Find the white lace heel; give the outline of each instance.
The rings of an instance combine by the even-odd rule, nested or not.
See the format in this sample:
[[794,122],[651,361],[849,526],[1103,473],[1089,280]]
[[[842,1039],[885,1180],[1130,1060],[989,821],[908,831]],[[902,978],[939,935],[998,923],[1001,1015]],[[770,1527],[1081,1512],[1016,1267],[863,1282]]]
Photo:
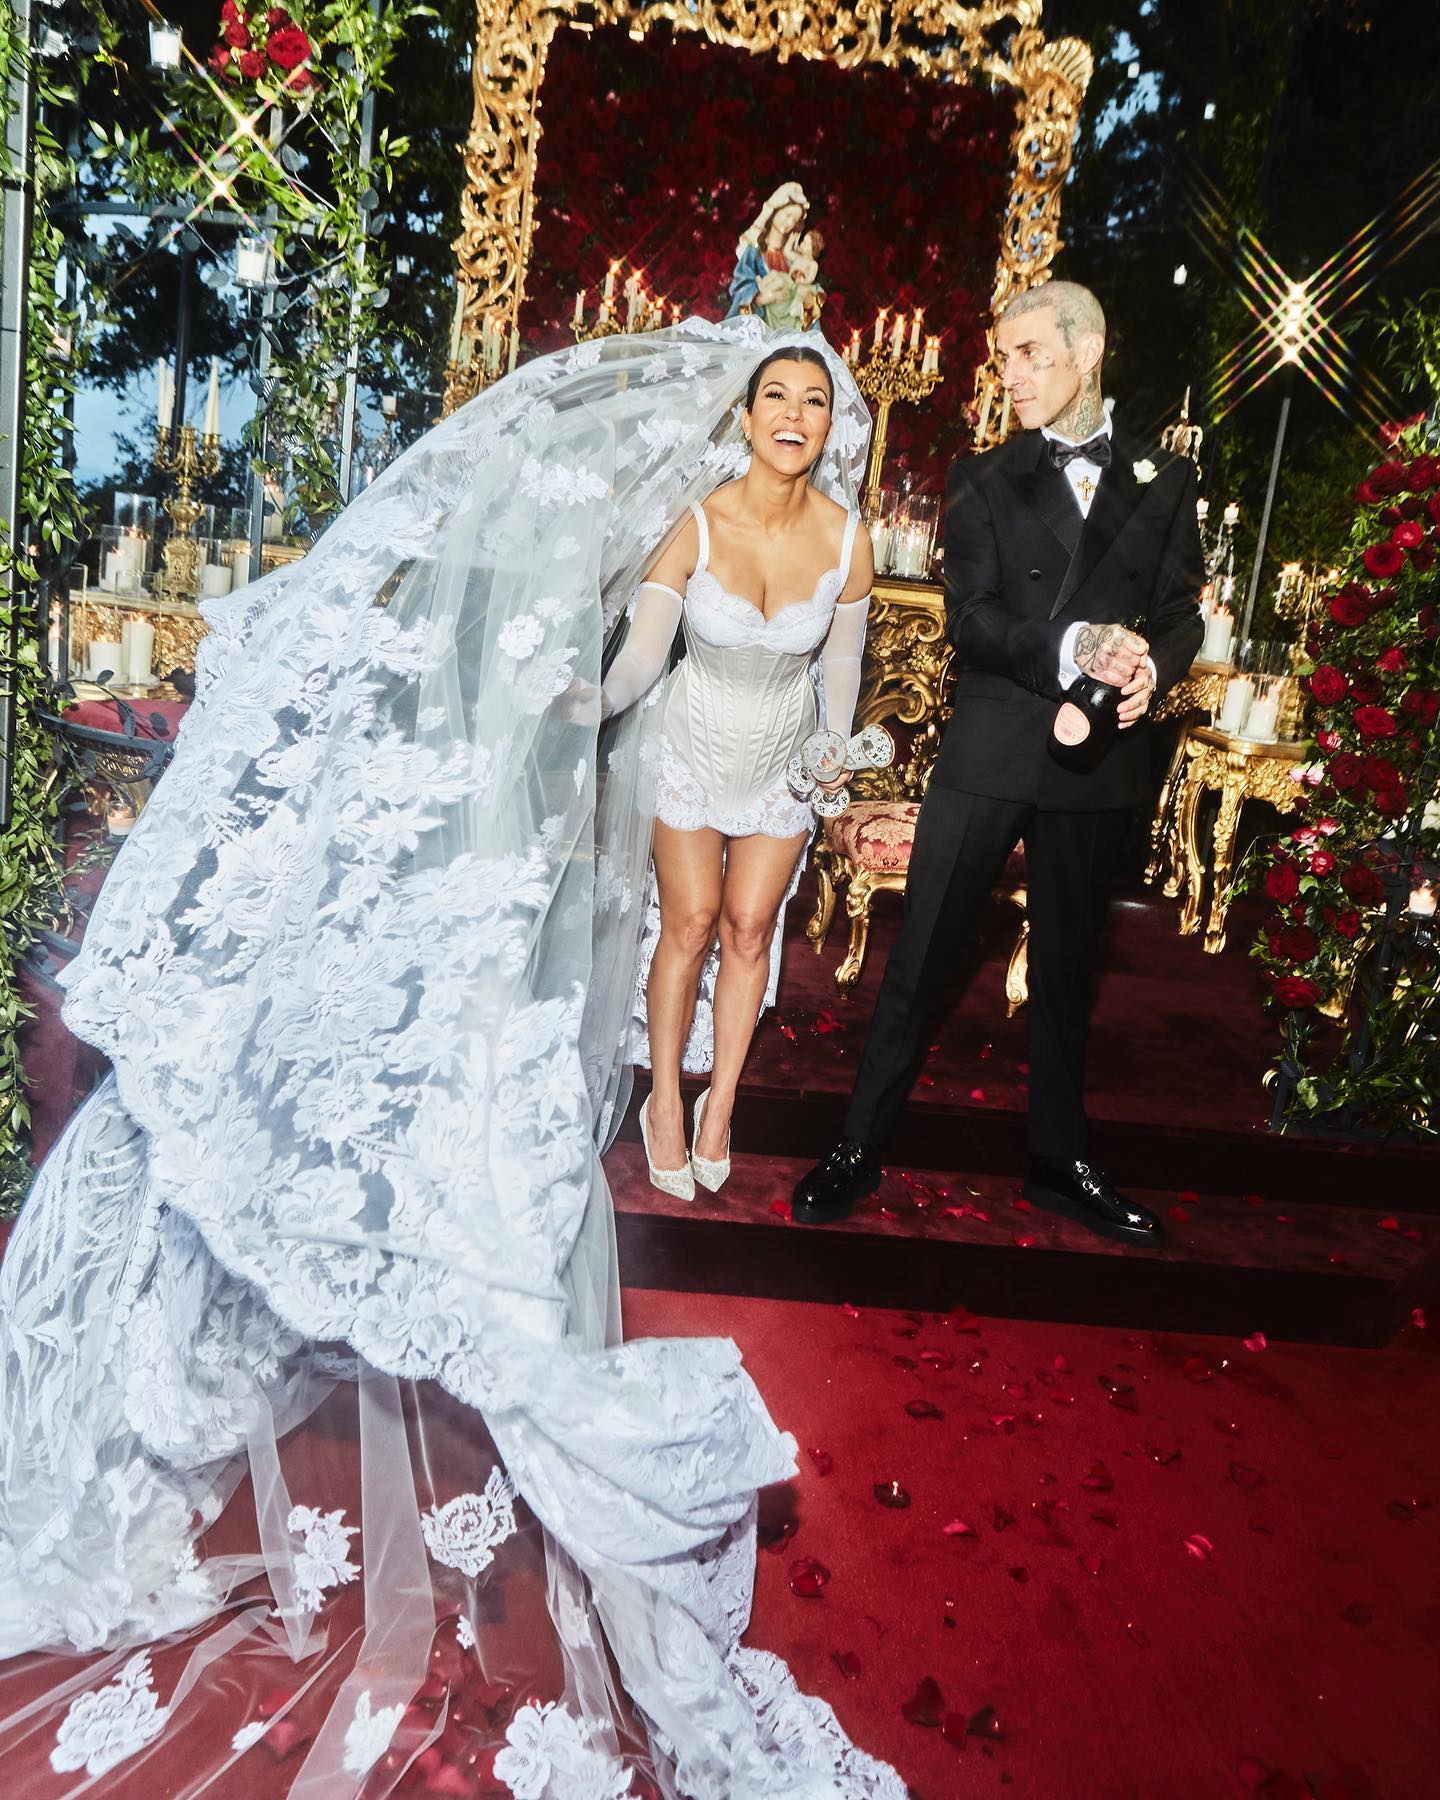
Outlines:
[[661,1170],[656,1167],[651,1156],[647,1124],[647,1112],[650,1098],[648,1094],[639,1111],[639,1124],[647,1161],[649,1178],[652,1185],[662,1192],[683,1200],[693,1200],[695,1196],[695,1181],[689,1164],[673,1170]]
[[[693,1172],[694,1180],[711,1192],[718,1192],[730,1174],[729,1137],[727,1133],[726,1155],[721,1159],[714,1160],[702,1157],[692,1152],[690,1159],[690,1167]],[[709,1089],[696,1100],[694,1111],[694,1141],[698,1144],[705,1104],[709,1096]]]

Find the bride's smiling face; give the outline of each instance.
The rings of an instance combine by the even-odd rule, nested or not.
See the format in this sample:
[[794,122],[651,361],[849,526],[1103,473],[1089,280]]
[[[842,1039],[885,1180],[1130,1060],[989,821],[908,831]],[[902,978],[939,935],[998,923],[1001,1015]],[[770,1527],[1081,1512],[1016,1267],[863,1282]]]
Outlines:
[[755,462],[791,478],[807,473],[823,452],[831,423],[831,392],[824,370],[808,362],[778,360],[765,368],[752,408],[744,416],[745,429],[750,438]]

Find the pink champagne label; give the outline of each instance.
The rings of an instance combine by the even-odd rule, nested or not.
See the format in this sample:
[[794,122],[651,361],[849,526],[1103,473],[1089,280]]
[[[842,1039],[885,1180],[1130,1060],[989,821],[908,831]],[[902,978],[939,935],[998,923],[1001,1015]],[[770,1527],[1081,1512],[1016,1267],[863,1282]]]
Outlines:
[[1077,746],[1087,740],[1091,729],[1089,719],[1082,710],[1069,702],[1061,704],[1054,725],[1054,735],[1059,742],[1069,747]]

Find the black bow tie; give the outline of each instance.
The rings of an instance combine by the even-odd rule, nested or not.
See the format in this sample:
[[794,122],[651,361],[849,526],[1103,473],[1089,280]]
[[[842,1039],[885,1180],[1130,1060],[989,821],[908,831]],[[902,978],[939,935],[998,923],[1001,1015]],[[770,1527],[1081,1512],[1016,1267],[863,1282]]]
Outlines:
[[1112,459],[1111,439],[1108,433],[1099,433],[1081,443],[1073,444],[1054,438],[1047,439],[1049,457],[1054,468],[1063,471],[1072,461],[1086,460],[1102,468],[1108,467]]

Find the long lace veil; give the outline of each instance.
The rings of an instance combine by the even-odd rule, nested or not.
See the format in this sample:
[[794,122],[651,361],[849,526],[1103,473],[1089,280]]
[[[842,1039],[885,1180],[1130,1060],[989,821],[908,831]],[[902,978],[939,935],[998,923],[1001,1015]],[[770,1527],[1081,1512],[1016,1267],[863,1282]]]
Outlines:
[[[179,751],[109,876],[68,979],[67,1022],[114,1065],[41,1171],[0,1270],[0,1655],[0,1744],[69,1792],[151,1764],[166,1793],[279,1790],[282,1778],[242,1759],[291,1759],[284,1778],[303,1800],[424,1790],[540,1796],[897,1794],[896,1777],[849,1746],[826,1705],[797,1694],[782,1663],[737,1643],[749,1615],[755,1490],[793,1472],[793,1441],[776,1431],[728,1340],[620,1341],[611,1202],[598,1156],[626,1101],[624,1051],[650,842],[645,749],[659,722],[653,695],[598,734],[587,706],[641,574],[688,504],[745,466],[738,411],[749,370],[778,339],[751,318],[591,343],[529,365],[434,429],[348,509],[303,561],[216,605]],[[853,506],[870,422],[846,368],[830,353],[837,405],[818,485]]]

